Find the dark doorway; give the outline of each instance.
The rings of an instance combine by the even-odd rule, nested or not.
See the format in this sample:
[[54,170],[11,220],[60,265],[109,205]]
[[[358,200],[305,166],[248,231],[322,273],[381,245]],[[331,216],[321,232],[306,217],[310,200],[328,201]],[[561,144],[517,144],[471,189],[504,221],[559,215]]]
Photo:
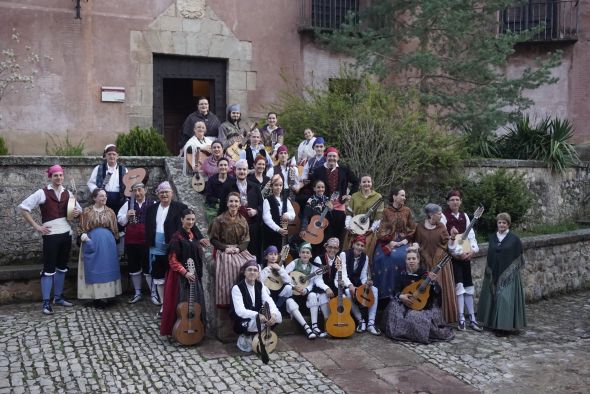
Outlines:
[[226,72],[227,64],[225,60],[215,59],[154,54],[154,76],[153,119],[154,127],[162,133],[171,152],[178,153],[177,141],[183,122],[188,115],[196,110],[197,98],[203,96],[209,98],[210,110],[218,116],[221,121],[225,121],[226,95]]

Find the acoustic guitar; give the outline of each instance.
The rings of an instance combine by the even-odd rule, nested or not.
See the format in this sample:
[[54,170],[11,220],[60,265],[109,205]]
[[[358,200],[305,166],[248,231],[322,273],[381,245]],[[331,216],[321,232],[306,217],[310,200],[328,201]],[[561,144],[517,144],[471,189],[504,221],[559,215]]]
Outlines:
[[[371,287],[366,284],[357,287],[355,296],[358,303],[366,308],[370,308],[375,302],[375,298],[373,293]],[[371,265],[369,261],[367,272],[367,281],[371,281]]]
[[[202,341],[205,333],[205,329],[202,321],[201,320],[201,305],[195,301],[195,294],[196,282],[190,282],[190,289],[188,301],[179,303],[176,310],[177,316],[177,320],[173,327],[172,334],[173,338],[181,344],[187,346],[194,345]],[[190,257],[187,261],[187,270],[191,273],[195,274],[195,267],[194,262]]]
[[457,245],[455,249],[455,254],[459,255],[465,252],[471,251],[471,244],[468,238],[469,233],[478,219],[483,215],[484,209],[483,205],[480,205],[475,212],[472,220],[469,225],[463,233],[456,236],[460,238],[457,241]]
[[[254,335],[252,342],[252,349],[258,354],[260,354],[261,348],[260,344],[260,340],[262,340],[267,353],[272,353],[275,349],[277,345],[278,341],[278,337],[276,333],[266,324],[265,327],[258,335]],[[264,316],[268,320],[272,318],[269,303],[265,302],[261,309],[260,314]]]
[[128,171],[123,177],[123,182],[125,186],[124,195],[129,198],[132,194],[132,186],[138,183],[142,183],[146,177],[147,171],[143,168],[136,168]]
[[[193,168],[193,175],[191,181],[191,185],[194,190],[199,193],[203,192],[205,188],[205,179],[202,173],[202,165],[201,161],[198,161]],[[197,158],[200,154],[200,149],[201,148],[197,147]]]
[[349,227],[350,227],[350,231],[356,235],[364,235],[369,230],[370,226],[370,220],[371,216],[376,209],[383,203],[383,197],[374,203],[370,206],[366,213],[357,215],[354,216],[350,222]]
[[[273,291],[277,291],[281,289],[284,285],[283,280],[278,271],[271,269],[269,276],[265,279],[264,284],[269,290]],[[290,245],[283,245],[280,256],[279,266],[283,266],[289,254],[290,249]]]
[[[309,281],[314,277],[318,275],[322,275],[328,271],[328,266],[326,265],[311,272],[310,274],[306,275],[298,271],[293,271],[289,273],[292,281],[293,286],[300,285],[305,288],[309,285]],[[302,295],[302,293],[298,291],[293,288],[293,295]]]
[[[329,225],[329,221],[325,217],[330,209],[326,206],[322,211],[320,215],[314,215],[311,219],[304,232],[305,233],[302,239],[312,244],[317,244],[321,243],[324,239],[324,232],[328,225]],[[330,201],[333,201],[339,198],[340,192],[336,191],[330,196]]]
[[[406,294],[410,295],[412,302],[409,307],[414,310],[421,310],[425,307],[427,302],[430,295],[431,281],[429,277],[424,278],[408,285],[402,290],[402,294]],[[451,256],[446,253],[445,254],[435,267],[431,272],[437,273],[451,260]]]
[[352,336],[355,331],[355,322],[351,315],[351,310],[352,304],[350,299],[344,297],[344,291],[340,283],[342,280],[342,264],[340,259],[338,256],[335,261],[335,265],[337,270],[338,292],[338,296],[333,298],[329,301],[330,314],[325,324],[326,332],[331,336],[337,338],[346,338]]

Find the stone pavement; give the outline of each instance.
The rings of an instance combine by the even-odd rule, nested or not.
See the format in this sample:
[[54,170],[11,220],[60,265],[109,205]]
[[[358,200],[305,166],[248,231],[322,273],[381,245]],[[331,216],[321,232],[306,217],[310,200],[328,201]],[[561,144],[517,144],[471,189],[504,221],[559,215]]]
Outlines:
[[233,344],[224,344],[209,338],[195,348],[183,348],[159,336],[157,322],[152,319],[157,308],[145,301],[130,307],[122,300],[115,306],[103,311],[79,305],[72,308],[56,308],[55,316],[41,316],[39,303],[0,306],[0,393],[72,392],[244,392],[407,393],[421,392],[442,393],[494,392],[501,393],[586,393],[590,384],[590,292],[586,291],[549,300],[527,306],[528,329],[519,336],[499,338],[490,333],[458,332],[454,342],[419,345],[364,334],[343,340],[321,339],[310,341],[299,335],[281,337],[277,351],[271,355],[271,363],[265,367],[256,356],[240,353]]

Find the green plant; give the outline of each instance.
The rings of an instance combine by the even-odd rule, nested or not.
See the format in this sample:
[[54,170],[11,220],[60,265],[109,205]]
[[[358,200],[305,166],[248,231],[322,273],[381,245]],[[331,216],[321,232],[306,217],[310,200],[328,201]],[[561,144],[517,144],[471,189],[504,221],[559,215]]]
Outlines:
[[508,129],[508,133],[497,139],[499,156],[503,158],[537,160],[544,161],[552,170],[563,172],[567,167],[579,164],[580,160],[574,147],[569,141],[573,136],[573,127],[569,121],[556,118],[545,117],[535,125],[527,114]]
[[163,137],[154,127],[146,128],[141,128],[138,125],[127,133],[119,134],[116,140],[116,145],[120,155],[125,156],[169,156],[170,154]]
[[75,144],[70,138],[69,133],[66,134],[62,141],[59,137],[54,137],[50,134],[47,134],[48,140],[45,145],[45,150],[47,155],[54,156],[83,156],[85,147],[83,138]]
[[403,185],[409,189],[431,190],[433,185],[448,178],[459,165],[463,154],[461,139],[458,135],[443,132],[437,125],[427,121],[419,109],[414,92],[403,92],[385,87],[369,78],[353,78],[344,72],[339,79],[326,89],[307,88],[306,95],[283,93],[281,123],[286,130],[286,144],[294,148],[301,139],[303,127],[310,127],[319,135],[324,137],[327,145],[339,147],[342,159],[356,175],[371,174],[375,189],[386,193],[392,185]]
[[532,195],[523,179],[523,175],[519,175],[508,171],[505,169],[501,169],[489,174],[480,174],[477,180],[465,180],[460,187],[464,195],[463,206],[467,212],[474,212],[478,205],[481,204],[485,207],[485,211],[477,225],[478,231],[485,233],[491,233],[496,231],[496,215],[501,212],[507,212],[511,215],[512,221],[512,226],[517,226],[532,205],[533,199]]
[[8,155],[8,148],[6,144],[6,142],[3,136],[0,136],[0,156]]

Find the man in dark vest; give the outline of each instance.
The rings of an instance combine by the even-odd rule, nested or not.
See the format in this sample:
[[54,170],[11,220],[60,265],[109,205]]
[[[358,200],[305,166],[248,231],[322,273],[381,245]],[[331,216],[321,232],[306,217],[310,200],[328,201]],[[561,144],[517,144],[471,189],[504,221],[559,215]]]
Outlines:
[[261,142],[261,137],[259,129],[255,129],[250,132],[248,144],[244,149],[240,151],[240,159],[243,159],[247,161],[248,168],[250,172],[254,172],[255,159],[258,154],[266,158],[267,166],[269,168],[273,165],[269,155],[267,153],[264,146]]
[[[252,337],[258,330],[256,320],[257,316],[259,317],[262,329],[266,326],[273,326],[282,322],[282,317],[273,300],[268,289],[258,280],[259,276],[259,268],[256,260],[251,260],[243,265],[240,270],[240,275],[243,279],[233,286],[231,293],[232,303],[232,307],[230,313],[234,320],[234,331],[239,335],[237,343],[238,348],[244,352],[248,352],[252,351]],[[270,308],[271,319],[267,320],[265,316],[259,313],[262,307],[267,301]]]
[[330,225],[333,229],[333,234],[343,243],[345,221],[346,217],[345,208],[345,203],[350,199],[352,194],[359,190],[359,181],[356,175],[346,166],[338,164],[339,154],[337,148],[331,147],[325,151],[326,162],[321,166],[314,170],[310,179],[311,185],[317,180],[322,180],[326,186],[325,195],[330,196],[336,191],[339,191],[340,198],[333,202],[334,208],[331,213],[333,220]]
[[[51,182],[48,186],[38,190],[23,201],[18,207],[23,218],[43,237],[43,268],[41,272],[41,293],[43,301],[42,312],[48,315],[53,314],[50,300],[52,287],[54,291],[54,304],[66,307],[74,305],[63,297],[64,283],[70,257],[71,245],[73,232],[67,220],[68,201],[75,196],[63,187],[64,171],[60,165],[52,165],[47,172]],[[30,212],[38,206],[40,207],[42,224],[38,224],[33,218]],[[82,211],[77,201],[73,213],[73,217],[78,217]]]
[[[458,255],[453,255],[452,264],[455,287],[457,306],[459,317],[458,329],[462,331],[466,330],[464,308],[466,304],[470,320],[469,327],[475,331],[482,331],[476,320],[474,305],[474,286],[471,271],[471,257],[480,250],[473,229],[471,229],[467,237],[470,246],[468,250],[464,250]],[[470,224],[470,220],[466,213],[459,211],[461,204],[461,194],[459,190],[451,190],[447,196],[447,203],[448,207],[443,213],[441,221],[446,227],[450,234],[452,228],[456,228],[459,234],[465,233],[466,229]]]
[[[360,333],[367,331],[374,335],[380,335],[380,331],[375,325],[375,320],[378,304],[378,289],[373,284],[368,275],[369,263],[368,258],[365,252],[366,238],[362,235],[358,235],[353,240],[353,248],[340,254],[344,271],[346,268],[346,275],[343,275],[344,286],[347,287],[346,292],[346,296],[352,299],[352,314],[357,322],[356,332]],[[368,310],[368,320],[367,324],[362,315],[356,300],[355,294],[359,287],[365,284],[370,287],[375,299],[374,303]]]
[[112,144],[107,144],[103,152],[103,163],[96,166],[93,170],[87,184],[90,194],[97,188],[104,189],[107,193],[107,206],[117,213],[125,201],[123,177],[127,172],[127,168],[123,165],[118,163],[118,156],[117,147]]
[[124,241],[125,248],[128,264],[128,270],[135,292],[133,296],[128,302],[132,304],[136,303],[141,300],[141,276],[142,272],[151,291],[152,298],[152,302],[158,304],[156,289],[152,285],[151,275],[149,274],[148,255],[148,247],[146,244],[146,235],[145,227],[147,208],[155,203],[154,201],[146,199],[146,190],[143,183],[136,183],[131,187],[134,199],[122,205],[117,215],[118,223],[125,228],[126,235]]

